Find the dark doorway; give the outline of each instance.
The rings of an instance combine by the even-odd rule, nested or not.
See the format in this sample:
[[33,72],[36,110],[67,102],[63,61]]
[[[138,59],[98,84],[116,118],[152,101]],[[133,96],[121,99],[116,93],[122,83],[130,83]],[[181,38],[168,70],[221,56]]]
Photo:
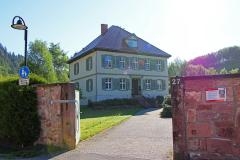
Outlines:
[[138,95],[142,94],[141,93],[140,79],[136,78],[133,78],[132,81],[132,94],[133,96]]

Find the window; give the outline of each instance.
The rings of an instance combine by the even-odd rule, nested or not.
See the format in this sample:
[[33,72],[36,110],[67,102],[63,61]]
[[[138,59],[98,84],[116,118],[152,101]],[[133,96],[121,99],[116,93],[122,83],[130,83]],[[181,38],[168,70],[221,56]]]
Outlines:
[[133,59],[132,65],[134,70],[137,70],[138,68],[138,60],[135,56]]
[[90,92],[93,90],[93,80],[92,79],[88,79],[86,82],[86,89],[89,93]]
[[136,39],[135,35],[133,35],[124,41],[126,42],[126,43],[129,48],[137,48],[138,47],[137,38]]
[[162,90],[163,88],[163,80],[157,80],[157,88],[158,90]]
[[104,63],[105,63],[105,67],[108,68],[112,68],[112,57],[110,56],[105,56]]
[[156,63],[157,67],[157,71],[160,71],[161,69],[161,60],[157,60],[157,65]]
[[90,57],[86,59],[86,69],[87,71],[92,69],[92,57]]
[[125,57],[120,57],[120,62],[119,60],[120,66],[120,68],[123,69],[125,68]]
[[145,68],[145,70],[150,70],[150,59],[146,59]]
[[149,79],[145,81],[146,90],[150,90],[151,88],[151,79],[150,81]]
[[74,75],[77,75],[79,72],[79,63],[75,63],[74,66]]
[[121,78],[120,81],[120,90],[126,90],[126,79],[125,78]]
[[105,89],[108,90],[112,90],[112,78],[106,78],[105,81]]

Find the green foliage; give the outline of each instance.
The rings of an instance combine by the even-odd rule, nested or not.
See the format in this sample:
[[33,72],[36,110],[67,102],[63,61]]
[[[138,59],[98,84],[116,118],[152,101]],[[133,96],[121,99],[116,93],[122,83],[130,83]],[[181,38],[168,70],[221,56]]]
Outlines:
[[89,104],[89,107],[95,107],[102,106],[100,107],[104,108],[115,106],[128,105],[136,105],[138,104],[137,100],[133,99],[129,99],[123,98],[125,99],[110,99],[97,102],[91,102],[90,100]]
[[176,58],[172,63],[171,61],[169,65],[168,66],[168,73],[170,77],[181,76],[185,75],[184,74],[184,73],[187,63],[185,60],[182,60],[178,58]]
[[[10,77],[5,77],[0,78],[0,103],[1,101],[0,110],[0,145],[5,145],[18,148],[27,146],[31,145],[36,141],[39,136],[40,132],[40,122],[37,110],[37,99],[34,87],[30,86],[18,86],[18,76],[12,76]],[[45,83],[46,80],[36,75],[32,74],[30,76],[30,84],[34,84]]]
[[171,118],[172,116],[172,106],[166,105],[165,104],[161,113],[161,117],[164,118]]
[[162,104],[164,101],[164,97],[162,96],[158,96],[156,97],[157,103],[158,104]]
[[[210,54],[198,57],[190,61],[189,60],[189,64],[196,65],[201,65],[206,68],[212,68],[217,69],[215,70],[221,74],[223,74],[232,73],[228,71],[230,71],[233,69],[239,68],[240,60],[240,47],[236,46],[232,46],[234,47],[230,47],[224,48],[214,53],[210,53]],[[222,70],[225,68],[226,71]]]
[[53,64],[53,59],[51,54],[48,49],[47,44],[48,43],[38,40],[33,41],[35,42],[30,42],[29,46],[28,61],[28,65],[32,73],[34,73],[43,77],[50,83],[52,82],[56,82],[57,80],[56,75]]
[[166,105],[171,105],[171,96],[169,95],[170,96],[166,96],[164,99],[164,100],[163,104]]
[[0,108],[0,142],[3,143],[10,144],[17,147],[27,146],[32,145],[34,141],[36,141],[39,136],[40,132],[40,123],[37,110],[37,99],[34,87],[28,86],[19,86],[14,83],[8,83],[1,82],[0,87],[0,99],[1,103]]
[[60,48],[59,44],[50,43],[49,51],[51,54],[53,58],[53,64],[57,77],[58,81],[61,82],[65,82],[69,81],[68,75],[69,71],[67,62],[68,60],[67,54]]
[[20,65],[20,64],[23,60],[23,56],[19,55],[15,55],[14,53],[11,53],[7,51],[6,47],[2,47],[4,46],[0,43],[0,77],[2,76],[6,76],[14,74],[16,74]]

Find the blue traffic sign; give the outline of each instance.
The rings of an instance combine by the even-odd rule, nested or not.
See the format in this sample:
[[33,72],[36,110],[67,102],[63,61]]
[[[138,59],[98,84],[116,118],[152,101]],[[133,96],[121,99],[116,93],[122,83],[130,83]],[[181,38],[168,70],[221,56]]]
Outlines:
[[29,68],[26,66],[24,66],[20,68],[19,71],[19,76],[22,78],[27,78],[30,72]]

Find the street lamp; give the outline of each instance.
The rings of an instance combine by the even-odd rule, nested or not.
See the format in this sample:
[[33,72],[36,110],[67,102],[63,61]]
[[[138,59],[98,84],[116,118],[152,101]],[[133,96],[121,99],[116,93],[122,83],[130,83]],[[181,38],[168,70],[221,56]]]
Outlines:
[[[15,16],[12,21],[12,23],[11,27],[15,29],[22,30],[26,31],[24,32],[25,48],[25,52],[24,63],[26,67],[27,65],[27,34],[28,30],[27,30],[28,28],[25,23],[23,19],[19,16]],[[17,21],[15,20],[18,19]]]

